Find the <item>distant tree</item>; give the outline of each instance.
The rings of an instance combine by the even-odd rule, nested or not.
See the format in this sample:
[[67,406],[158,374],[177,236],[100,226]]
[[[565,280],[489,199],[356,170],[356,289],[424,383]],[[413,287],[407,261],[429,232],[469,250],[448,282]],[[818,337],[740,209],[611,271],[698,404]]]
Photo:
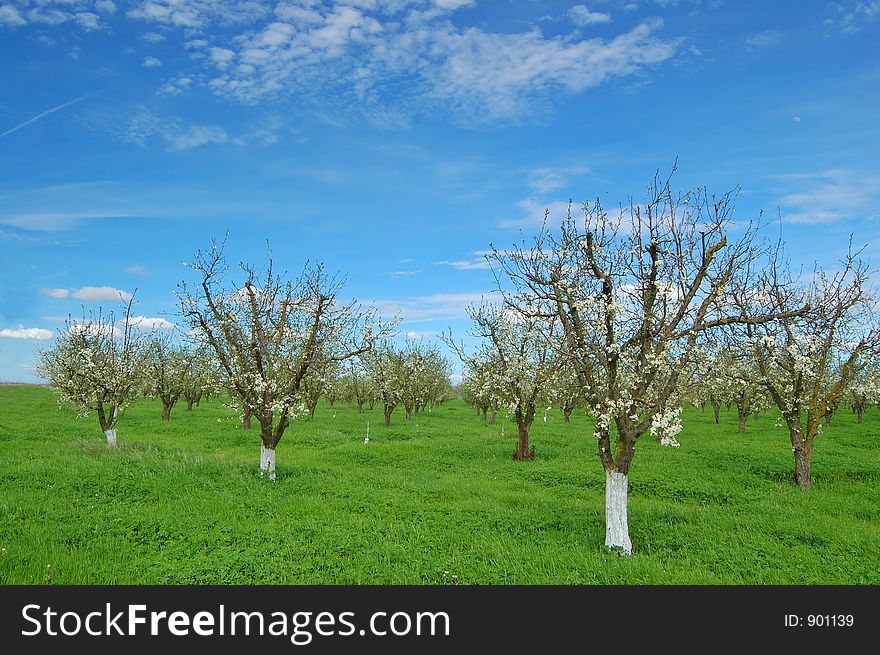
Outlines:
[[376,391],[368,374],[365,369],[364,364],[359,359],[348,362],[341,376],[341,381],[344,396],[347,402],[356,404],[359,413],[363,413],[365,404],[375,397]]
[[116,447],[117,439],[116,426],[143,377],[143,364],[140,338],[135,332],[131,314],[133,297],[125,304],[123,318],[117,323],[113,312],[105,315],[100,311],[78,321],[68,318],[53,347],[41,353],[37,369],[39,374],[50,381],[59,392],[61,400],[75,406],[83,418],[94,410],[109,447]]
[[880,402],[880,372],[876,363],[865,368],[853,381],[850,386],[849,393],[849,399],[852,410],[857,417],[857,423],[861,425],[863,422],[863,415],[870,407]]
[[218,387],[217,379],[219,376],[213,354],[203,346],[188,350],[186,354],[191,363],[184,380],[182,396],[186,402],[186,411],[192,411],[194,405],[198,405],[203,398],[217,393]]
[[166,422],[170,420],[171,410],[186,389],[187,380],[190,376],[193,365],[192,355],[173,343],[174,335],[170,333],[164,334],[156,333],[150,338],[145,347],[145,356],[147,372],[147,393],[161,401],[163,407],[162,420]]
[[405,351],[396,347],[390,340],[385,340],[372,351],[362,357],[364,364],[376,393],[376,398],[383,407],[384,427],[390,427],[392,414],[396,408],[403,400],[405,394],[410,385],[410,379],[414,372],[407,359]]
[[518,429],[518,444],[512,456],[515,461],[534,460],[535,448],[529,444],[529,435],[539,399],[544,394],[551,396],[556,392],[551,387],[555,380],[560,359],[554,357],[552,346],[554,339],[555,320],[515,314],[493,305],[484,304],[468,307],[468,314],[475,325],[470,335],[481,339],[480,352],[475,356],[468,356],[463,346],[454,342],[451,332],[444,337],[446,342],[471,370],[478,370],[482,362],[492,362],[496,365],[483,368],[489,377],[488,381],[515,418]]
[[221,384],[232,392],[232,400],[244,417],[253,416],[260,424],[261,450],[261,474],[275,480],[275,450],[291,421],[304,412],[302,383],[312,366],[321,356],[331,361],[341,361],[369,351],[387,331],[376,319],[374,311],[361,309],[355,302],[341,303],[338,297],[344,281],[337,276],[327,277],[321,265],[306,265],[300,276],[292,281],[274,273],[271,255],[265,271],[259,272],[247,264],[240,264],[243,279],[237,284],[230,279],[222,247],[214,243],[208,251],[198,251],[189,266],[198,276],[197,286],[192,290],[183,282],[179,288],[180,313],[211,346],[222,370]]
[[583,397],[582,389],[576,372],[567,359],[559,356],[553,394],[549,400],[560,408],[563,413],[563,423],[570,423],[570,418],[575,408],[585,403],[587,399]]
[[760,284],[743,293],[741,305],[744,314],[757,312],[778,314],[779,318],[771,322],[746,326],[745,333],[752,346],[760,375],[759,379],[781,412],[788,430],[794,458],[794,480],[804,490],[811,486],[811,465],[815,438],[821,433],[822,422],[867,367],[880,355],[880,327],[875,310],[875,298],[869,288],[870,270],[851,249],[836,271],[828,273],[817,267],[809,281],[804,283],[793,277],[787,263],[782,259],[781,246]]

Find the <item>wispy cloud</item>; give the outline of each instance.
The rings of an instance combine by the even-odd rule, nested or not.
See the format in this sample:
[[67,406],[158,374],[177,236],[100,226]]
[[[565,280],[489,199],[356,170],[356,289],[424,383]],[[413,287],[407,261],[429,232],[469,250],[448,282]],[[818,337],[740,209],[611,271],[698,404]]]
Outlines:
[[177,326],[175,323],[171,322],[164,318],[160,317],[133,316],[130,320],[131,324],[136,327],[143,330],[174,330]]
[[550,222],[558,223],[566,216],[569,210],[569,202],[560,200],[549,202],[541,202],[531,198],[525,198],[516,203],[520,211],[519,216],[504,218],[499,221],[498,226],[504,228],[517,228],[538,227],[542,225],[547,214]]
[[608,23],[611,21],[611,15],[608,13],[596,12],[592,11],[584,4],[572,6],[568,11],[568,15],[574,23],[580,26],[585,26]]
[[103,128],[115,133],[122,140],[144,147],[157,140],[164,143],[169,151],[189,150],[210,144],[223,144],[231,142],[229,136],[225,129],[217,125],[191,124],[176,116],[164,117],[160,116],[144,106],[140,106],[120,122],[107,124]]
[[0,8],[0,25],[11,27],[19,27],[27,24],[27,22],[17,8],[11,5],[2,5]]
[[109,286],[94,287],[90,286],[75,289],[71,289],[71,296],[80,300],[92,302],[120,300],[126,302],[132,298],[132,293]]
[[444,265],[459,270],[489,269],[491,267],[485,257],[489,251],[481,250],[474,252],[472,257],[468,259],[450,260],[441,260],[433,262],[436,265]]
[[537,193],[543,194],[558,190],[565,187],[569,182],[571,178],[579,176],[589,172],[588,168],[575,166],[566,168],[552,167],[540,167],[529,170],[527,176],[527,182],[530,188]]
[[406,339],[416,341],[420,341],[432,339],[437,333],[433,331],[420,331],[412,330],[406,332],[405,335]]
[[416,323],[436,320],[441,321],[453,320],[467,318],[466,307],[472,303],[478,303],[484,298],[492,298],[492,292],[479,292],[440,293],[395,300],[376,300],[372,303],[379,311],[382,316],[387,317],[398,315],[407,323]]
[[148,43],[153,44],[161,42],[166,40],[165,36],[159,33],[155,32],[148,32],[141,35],[140,39]]
[[39,290],[41,294],[52,298],[61,299],[67,298],[70,294],[70,290],[63,288],[43,288]]
[[154,68],[162,66],[162,62],[157,58],[153,56],[146,56],[142,62],[142,66],[148,68]]
[[83,95],[46,110],[27,120],[13,127],[8,129],[0,134],[0,139],[38,121],[45,117],[100,93],[107,89],[101,89],[84,95]]
[[783,36],[782,32],[775,30],[768,30],[756,33],[748,37],[744,41],[745,45],[748,50],[757,50],[767,48],[779,44],[782,40]]
[[813,173],[799,173],[780,176],[774,178],[782,182],[784,190],[779,201],[783,220],[790,223],[815,224],[837,222],[847,220],[872,220],[880,218],[877,208],[880,204],[880,175],[843,169],[834,169]]
[[61,230],[72,227],[84,221],[99,219],[118,218],[123,218],[131,216],[128,212],[98,209],[93,211],[71,211],[25,212],[0,215],[0,223],[14,227],[32,230],[48,231]]
[[386,275],[394,277],[407,277],[415,275],[419,272],[418,271],[412,270],[400,270],[396,271],[392,271],[387,273]]
[[832,29],[837,29],[845,33],[853,33],[864,29],[867,25],[880,20],[880,0],[843,0],[839,2],[833,2],[829,5],[836,13],[824,21],[825,26]]
[[42,328],[28,328],[21,327],[13,329],[9,328],[0,329],[0,338],[4,338],[26,340],[48,340],[54,338],[54,333],[50,330]]
[[125,272],[135,275],[143,277],[148,276],[150,273],[146,266],[139,264],[134,264],[124,268]]

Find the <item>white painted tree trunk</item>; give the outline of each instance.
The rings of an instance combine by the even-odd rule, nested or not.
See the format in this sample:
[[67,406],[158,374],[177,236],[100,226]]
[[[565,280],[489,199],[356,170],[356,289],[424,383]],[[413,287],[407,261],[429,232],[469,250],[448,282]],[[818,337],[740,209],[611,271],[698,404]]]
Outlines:
[[276,480],[275,467],[275,450],[267,448],[261,444],[260,465],[260,478],[266,477],[271,481]]
[[105,436],[107,441],[107,446],[111,448],[116,448],[116,429],[109,429],[104,431]]
[[626,555],[632,555],[632,545],[628,531],[628,513],[627,509],[628,489],[628,476],[616,471],[612,473],[606,473],[606,546],[610,549],[621,548]]

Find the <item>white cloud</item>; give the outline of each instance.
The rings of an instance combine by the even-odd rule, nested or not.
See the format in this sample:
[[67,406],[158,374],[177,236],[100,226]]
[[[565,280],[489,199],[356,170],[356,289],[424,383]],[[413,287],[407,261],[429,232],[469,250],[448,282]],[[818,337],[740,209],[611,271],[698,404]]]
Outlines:
[[521,211],[520,217],[505,218],[498,222],[498,226],[504,228],[540,227],[543,223],[545,218],[545,213],[549,213],[549,223],[558,223],[566,216],[569,210],[569,201],[556,201],[545,203],[540,202],[532,198],[527,198],[516,202]]
[[189,89],[193,82],[193,79],[185,75],[180,75],[166,81],[158,90],[156,94],[163,95],[179,95],[185,92]]
[[111,0],[96,0],[94,7],[98,10],[107,13],[114,13],[116,10],[116,4]]
[[478,303],[484,298],[492,297],[492,292],[461,292],[459,293],[440,293],[404,299],[390,300],[377,300],[373,302],[382,316],[387,318],[398,314],[405,322],[414,323],[436,320],[443,321],[467,318],[466,307],[473,303]]
[[446,265],[458,270],[490,269],[489,263],[485,258],[486,251],[477,251],[473,253],[474,257],[470,259],[460,260],[443,260],[432,262],[436,265]]
[[786,188],[779,202],[783,220],[790,223],[814,224],[827,223],[849,220],[872,220],[880,218],[877,208],[880,204],[880,175],[849,170],[835,169],[814,173],[802,173],[780,176],[775,179],[781,180]]
[[781,42],[783,36],[782,32],[775,30],[766,30],[752,35],[745,39],[744,43],[749,50],[754,50],[766,48],[776,45]]
[[129,17],[141,20],[161,23],[180,27],[197,28],[202,25],[204,18],[201,8],[203,3],[185,2],[178,0],[147,0],[126,13]]
[[235,57],[236,52],[225,48],[213,47],[209,49],[209,56],[212,62],[220,68],[226,68]]
[[26,24],[27,22],[16,7],[7,4],[0,6],[0,25],[11,27],[18,27]]
[[203,145],[214,143],[222,144],[228,142],[228,136],[225,130],[216,126],[195,125],[186,128],[179,132],[166,134],[166,139],[169,144],[169,149],[172,151],[187,150],[199,147]]
[[46,9],[39,9],[35,8],[30,10],[27,15],[29,21],[54,26],[70,21],[74,15],[56,8]]
[[60,288],[44,288],[40,289],[40,294],[50,297],[58,299],[62,299],[66,298],[70,295],[70,291],[68,289]]
[[607,13],[595,12],[590,11],[585,5],[575,5],[569,9],[568,14],[572,21],[581,26],[586,26],[590,25],[607,23],[611,21],[611,15]]
[[[164,28],[180,28],[190,58],[205,69],[186,75],[220,96],[253,106],[267,100],[291,102],[314,114],[318,111],[390,130],[411,124],[416,114],[439,112],[463,126],[531,120],[551,108],[554,96],[578,93],[617,77],[631,76],[671,58],[678,49],[678,41],[659,37],[663,22],[653,18],[607,39],[587,38],[579,31],[546,36],[536,28],[526,32],[492,32],[483,26],[462,26],[451,22],[451,12],[477,4],[471,0],[349,0],[344,3],[282,1],[274,5],[247,0],[135,0],[125,13],[128,18]],[[33,15],[32,20],[53,24],[75,19],[84,29],[96,29],[102,24],[90,7],[105,15],[115,9],[115,3],[74,0],[56,5],[40,2],[24,17],[11,5],[3,5],[1,21],[16,25]],[[610,16],[579,4],[571,8],[571,19],[582,25],[610,22]],[[186,88],[168,79],[158,93],[176,96]],[[162,30],[146,32],[141,38],[151,43],[163,38]],[[162,65],[158,57],[148,56],[141,63],[148,68]],[[223,138],[214,131],[207,142]]]
[[407,331],[405,334],[406,339],[415,341],[419,341],[431,339],[437,333],[432,331],[417,331],[413,330],[411,331]]
[[176,324],[160,317],[133,316],[130,320],[131,324],[139,329],[148,330],[172,330],[176,328]]
[[104,301],[116,301],[121,300],[127,302],[132,298],[132,293],[109,286],[95,287],[88,286],[71,290],[71,295],[75,298],[85,301],[91,302]]
[[28,340],[48,340],[54,338],[54,333],[50,330],[39,328],[25,328],[21,327],[16,329],[5,328],[0,330],[0,338],[6,338]]
[[[158,138],[164,141],[170,151],[186,150],[213,143],[225,143],[230,140],[224,128],[212,125],[198,125],[188,124],[178,117],[163,118],[155,114],[145,107],[139,107],[128,119],[127,125],[122,128],[119,135],[123,140],[143,146]],[[175,89],[185,88],[189,87],[189,82],[184,82],[182,78],[174,78]]]
[[826,26],[838,28],[845,33],[852,33],[860,31],[870,23],[880,20],[880,0],[843,0],[839,2],[833,2],[830,6],[837,12],[836,19],[829,19],[825,21]]
[[453,11],[463,7],[473,6],[476,4],[474,0],[434,0],[434,5],[440,9],[448,11]]
[[793,122],[797,123],[801,122],[801,117],[799,116],[793,116],[792,119]]
[[144,41],[151,44],[155,44],[166,40],[165,36],[159,33],[155,32],[148,32],[141,35],[140,38]]
[[79,12],[74,15],[74,21],[81,27],[87,31],[104,29],[104,26],[101,22],[100,18],[97,14],[89,12]]
[[598,85],[613,77],[632,75],[647,66],[665,61],[674,54],[678,45],[657,39],[652,34],[662,26],[661,20],[647,21],[607,42],[598,39],[578,40],[567,37],[544,38],[538,30],[521,34],[491,34],[472,28],[460,33],[446,33],[438,46],[446,50],[446,58],[431,69],[432,96],[446,103],[448,108],[472,118],[482,116],[487,122],[509,120],[530,113],[554,92],[576,93]]
[[417,271],[400,270],[398,271],[393,271],[386,274],[393,277],[406,277],[411,276],[417,274]]
[[582,167],[556,168],[545,167],[531,169],[528,173],[527,178],[529,187],[537,193],[542,194],[558,190],[564,187],[569,183],[569,179],[587,173],[589,169]]
[[144,277],[149,275],[149,270],[144,266],[139,264],[135,264],[129,266],[125,268],[125,272]]
[[[393,14],[409,4],[401,3],[393,6],[362,3],[359,7],[311,5],[307,8],[285,4],[277,9],[274,22],[247,31],[220,44],[212,42],[211,62],[215,72],[207,84],[215,93],[248,104],[257,104],[265,98],[282,97],[315,104],[326,112],[328,104],[337,106],[338,111],[387,128],[409,124],[412,113],[439,110],[467,125],[520,119],[548,106],[547,98],[554,93],[576,93],[615,77],[631,75],[671,58],[679,44],[656,36],[663,23],[657,19],[648,20],[610,40],[582,38],[578,33],[546,37],[537,29],[519,33],[493,33],[481,27],[456,27],[438,5],[426,10],[419,3],[402,17]],[[447,8],[464,4],[444,3]]]

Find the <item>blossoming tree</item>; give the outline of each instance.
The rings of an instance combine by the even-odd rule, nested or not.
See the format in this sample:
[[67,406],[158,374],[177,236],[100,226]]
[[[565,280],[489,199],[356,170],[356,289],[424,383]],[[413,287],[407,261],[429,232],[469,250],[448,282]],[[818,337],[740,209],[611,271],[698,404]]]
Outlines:
[[182,348],[173,344],[173,334],[154,334],[147,343],[145,349],[145,359],[147,371],[147,393],[159,399],[163,407],[162,420],[168,423],[173,406],[184,392],[194,364],[191,355]]
[[376,340],[386,334],[386,328],[376,320],[374,311],[363,309],[353,301],[343,304],[338,297],[345,280],[325,273],[322,265],[307,265],[294,281],[274,273],[271,255],[265,270],[261,272],[247,264],[240,264],[242,279],[237,283],[231,279],[222,247],[214,243],[208,251],[199,251],[188,265],[199,276],[195,289],[182,282],[178,292],[180,313],[211,346],[220,364],[222,385],[231,392],[233,401],[244,416],[253,416],[260,424],[261,452],[260,474],[275,480],[275,450],[291,421],[304,412],[302,382],[319,356],[331,361],[342,361],[369,351]]
[[209,347],[200,346],[194,349],[187,350],[186,355],[189,359],[191,364],[184,379],[182,396],[186,402],[186,411],[192,411],[193,405],[199,405],[203,397],[209,396],[218,392],[219,386],[216,380],[219,376],[215,360]]
[[444,340],[471,370],[480,370],[489,377],[486,382],[497,393],[502,404],[508,408],[515,418],[518,429],[518,442],[512,456],[516,461],[534,460],[535,448],[529,445],[529,435],[539,399],[555,396],[554,385],[559,362],[553,355],[555,320],[532,315],[521,315],[487,303],[476,306],[470,306],[467,311],[474,325],[471,335],[482,340],[477,356],[468,356],[463,346],[454,342],[451,333],[444,335]]
[[563,333],[560,348],[576,370],[584,395],[594,399],[598,453],[606,474],[606,547],[632,553],[628,524],[628,481],[637,439],[649,431],[673,436],[680,428],[678,423],[680,376],[693,365],[696,350],[717,328],[731,323],[769,321],[767,317],[744,315],[731,305],[729,289],[743,283],[759,253],[755,247],[756,227],[742,228],[739,239],[730,243],[727,234],[734,207],[734,192],[717,197],[701,189],[685,194],[673,194],[669,181],[656,177],[643,204],[631,203],[629,209],[610,216],[598,203],[584,203],[582,220],[568,215],[557,230],[547,222],[532,242],[524,241],[511,251],[494,250],[489,259],[498,271],[507,306],[526,315],[537,313],[558,318]]
[[[760,284],[741,296],[743,312],[763,312],[779,314],[778,320],[745,327],[745,333],[752,346],[760,375],[759,380],[781,412],[788,431],[794,459],[794,481],[804,490],[811,486],[811,465],[815,438],[821,433],[822,421],[845,395],[849,388],[880,353],[880,323],[875,312],[875,299],[869,288],[870,269],[850,250],[840,267],[829,273],[817,268],[806,284],[792,278],[778,251],[769,271]],[[807,306],[807,311],[796,313],[791,310]]]
[[41,353],[37,368],[39,374],[50,381],[59,392],[61,399],[77,408],[82,416],[87,416],[92,411],[96,412],[100,427],[105,436],[108,447],[116,447],[117,437],[116,425],[132,396],[136,393],[143,378],[143,363],[141,355],[141,340],[135,329],[131,314],[133,296],[125,305],[123,318],[117,323],[114,313],[104,314],[100,311],[79,321],[68,318],[53,347]]

